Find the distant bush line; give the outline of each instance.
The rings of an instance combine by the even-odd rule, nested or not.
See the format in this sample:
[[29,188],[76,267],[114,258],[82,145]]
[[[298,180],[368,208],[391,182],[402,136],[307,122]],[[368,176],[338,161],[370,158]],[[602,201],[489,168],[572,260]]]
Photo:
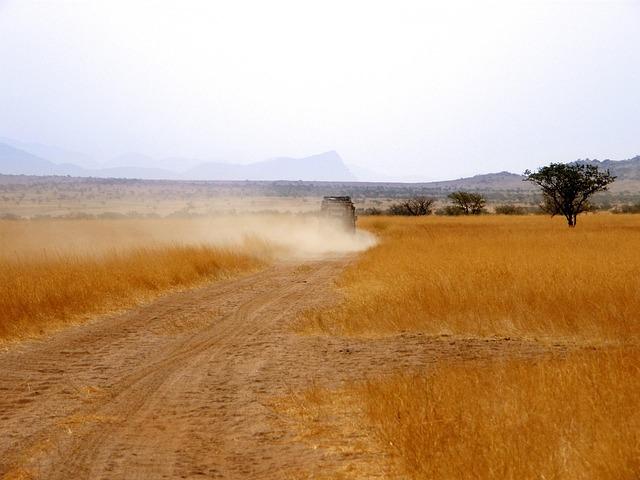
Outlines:
[[611,210],[612,213],[617,214],[636,214],[640,213],[640,203],[636,203],[634,204],[629,204],[621,205],[617,206],[612,209]]
[[[477,214],[514,215],[512,216],[525,215],[538,215],[546,213],[539,205],[518,205],[506,203],[492,206],[492,211],[483,208]],[[404,207],[404,202],[393,203],[388,209],[382,209],[377,207],[361,208],[357,210],[357,215],[368,216],[384,215],[393,216],[416,216]],[[608,212],[615,214],[640,214],[640,202],[638,203],[612,206],[609,204],[591,206],[589,211],[593,212],[597,211]],[[431,208],[429,212],[420,215],[453,216],[465,215],[465,211],[457,205],[444,205],[438,208]]]

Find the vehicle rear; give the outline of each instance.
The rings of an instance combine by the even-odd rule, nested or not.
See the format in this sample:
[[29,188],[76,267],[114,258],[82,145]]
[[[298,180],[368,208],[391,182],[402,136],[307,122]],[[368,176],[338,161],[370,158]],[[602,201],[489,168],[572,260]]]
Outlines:
[[321,205],[321,214],[322,218],[346,231],[355,232],[357,218],[355,212],[355,207],[349,196],[324,196]]

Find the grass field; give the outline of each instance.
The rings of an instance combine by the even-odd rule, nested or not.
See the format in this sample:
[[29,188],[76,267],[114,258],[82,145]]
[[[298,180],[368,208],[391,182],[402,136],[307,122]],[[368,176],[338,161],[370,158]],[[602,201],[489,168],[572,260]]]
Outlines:
[[638,339],[640,332],[638,313],[640,309],[640,219],[630,215],[601,215],[583,217],[575,230],[567,229],[562,220],[538,216],[514,217],[444,218],[363,218],[361,225],[377,234],[382,241],[346,271],[339,283],[347,300],[335,309],[309,313],[305,328],[309,331],[351,335],[367,335],[414,331],[468,335],[503,335],[621,341]]
[[338,399],[348,398],[360,427],[349,427],[371,432],[372,438],[386,451],[401,478],[428,479],[490,478],[523,479],[637,479],[640,472],[640,414],[637,407],[640,396],[640,252],[640,218],[602,214],[582,218],[578,229],[568,229],[561,220],[542,217],[416,218],[364,218],[360,224],[380,236],[380,243],[347,269],[338,284],[345,298],[333,309],[308,312],[301,321],[301,330],[313,334],[375,337],[408,331],[469,337],[510,336],[568,345],[568,356],[549,355],[535,359],[523,357],[438,363],[434,368],[386,377],[375,376],[334,391],[315,389],[305,396],[307,411],[324,410],[326,420],[336,415],[331,408],[345,408]]
[[486,479],[636,479],[640,470],[640,414],[637,407],[640,394],[640,348],[632,348],[574,353],[565,359],[521,360],[441,366],[434,373],[395,377],[370,382],[356,388],[356,394],[379,442],[387,446],[399,463],[399,469],[413,478],[459,479],[463,478]]
[[[299,329],[307,333],[348,337],[346,342],[404,339],[400,332],[421,332],[427,346],[432,334],[449,346],[449,335],[459,339],[493,337],[493,348],[499,349],[503,337],[519,337],[542,346],[561,345],[553,354],[495,355],[493,351],[481,359],[443,355],[412,370],[381,377],[376,371],[332,389],[318,384],[307,391],[293,392],[281,411],[307,425],[303,437],[334,450],[345,447],[355,456],[365,444],[401,478],[424,479],[637,479],[640,472],[640,324],[637,316],[640,309],[640,216],[597,214],[583,217],[577,229],[568,229],[561,220],[537,216],[521,217],[485,216],[470,218],[361,218],[359,225],[377,235],[378,245],[366,234],[326,242],[332,235],[298,218],[202,220],[53,220],[0,222],[0,340],[25,338],[114,309],[120,309],[168,291],[257,269],[275,258],[304,258],[338,251],[353,252],[372,246],[349,265],[337,282],[343,299],[329,309],[310,311],[300,319]],[[346,349],[342,355],[364,355],[365,349]],[[341,438],[358,438],[358,443],[345,445]]]
[[34,222],[0,221],[0,340],[31,337],[96,314],[127,307],[171,289],[187,287],[201,282],[219,279],[256,269],[264,265],[272,251],[269,245],[257,239],[248,238],[233,248],[204,243],[204,237],[192,236],[189,242],[188,221],[88,221],[50,220]]
[[318,258],[338,252],[352,252],[361,250],[376,242],[372,235],[363,233],[354,236],[327,226],[321,228],[316,217],[276,214],[263,215],[225,215],[216,217],[160,219],[55,219],[20,221],[0,220],[0,339],[29,337],[76,320],[82,317],[129,306],[138,301],[171,289],[186,287],[256,269],[276,259],[298,259]]
[[0,260],[0,339],[17,339],[41,334],[51,329],[79,320],[83,316],[126,307],[170,289],[190,286],[206,280],[216,280],[260,267],[264,263],[259,258],[241,250],[235,251],[203,246],[177,246],[172,246],[115,251],[100,257],[64,255],[17,261]]

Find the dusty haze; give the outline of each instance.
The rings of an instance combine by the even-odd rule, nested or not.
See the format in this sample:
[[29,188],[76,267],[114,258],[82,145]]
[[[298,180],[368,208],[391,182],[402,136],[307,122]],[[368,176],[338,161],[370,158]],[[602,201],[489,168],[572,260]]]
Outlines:
[[78,220],[58,219],[22,221],[0,221],[0,257],[6,260],[75,255],[85,256],[104,255],[139,247],[150,247],[170,244],[219,246],[247,250],[259,255],[281,260],[292,259],[312,259],[362,251],[376,244],[375,236],[367,232],[358,231],[354,234],[342,230],[339,226],[324,222],[317,216],[280,214],[260,215],[231,215],[192,219],[133,219],[111,220]]

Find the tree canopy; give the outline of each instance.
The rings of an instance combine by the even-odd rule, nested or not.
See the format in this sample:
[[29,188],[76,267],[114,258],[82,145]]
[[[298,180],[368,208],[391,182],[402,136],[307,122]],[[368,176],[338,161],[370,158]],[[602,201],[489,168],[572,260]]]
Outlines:
[[541,208],[553,216],[561,214],[566,218],[570,227],[575,227],[578,214],[592,209],[589,200],[592,195],[598,192],[607,190],[609,185],[616,179],[608,171],[600,171],[597,166],[584,164],[573,164],[551,163],[550,165],[540,168],[537,172],[525,171],[525,180],[534,183],[542,189],[543,201]]
[[467,215],[472,214],[477,215],[483,213],[486,201],[484,197],[480,194],[463,191],[457,191],[448,195],[448,197],[452,202],[455,208],[459,209],[463,214]]

